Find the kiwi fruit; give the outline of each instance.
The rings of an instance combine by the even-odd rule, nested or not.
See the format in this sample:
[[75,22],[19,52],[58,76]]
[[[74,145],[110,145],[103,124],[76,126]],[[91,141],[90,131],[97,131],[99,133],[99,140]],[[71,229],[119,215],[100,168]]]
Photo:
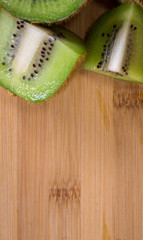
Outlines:
[[88,54],[86,60],[84,64],[84,69],[92,71],[122,80],[134,82],[143,83],[143,23],[143,8],[138,4],[133,2],[133,3],[122,5],[116,8],[109,11],[101,16],[94,25],[89,35],[87,42]]
[[30,22],[48,23],[59,22],[57,21],[62,21],[73,15],[77,12],[78,12],[80,8],[86,4],[87,0],[0,0],[0,5],[8,11],[19,18],[23,19]]
[[122,4],[127,3],[137,2],[138,3],[141,5],[143,5],[143,0],[118,0],[118,2]]
[[13,16],[7,13],[4,9],[0,8],[0,31],[1,35],[0,40],[0,85],[11,92],[31,102],[41,102],[46,100],[53,96],[61,87],[71,75],[72,72],[84,61],[86,53],[86,48],[84,42],[77,36],[71,32],[60,27],[55,27],[54,29],[50,29],[28,23]]

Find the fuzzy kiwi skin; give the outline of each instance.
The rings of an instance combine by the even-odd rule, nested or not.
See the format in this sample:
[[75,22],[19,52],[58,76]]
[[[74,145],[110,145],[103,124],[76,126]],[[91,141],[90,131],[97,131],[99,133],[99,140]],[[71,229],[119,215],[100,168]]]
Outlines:
[[[73,75],[76,74],[76,73],[82,66],[85,61],[87,55],[87,51],[83,56],[79,56],[79,57],[76,63],[69,74],[67,78],[57,91],[51,98],[47,99],[44,101],[40,102],[36,102],[36,104],[42,104],[48,101],[52,101],[51,100],[56,97],[66,89],[69,85],[73,78]],[[9,90],[6,89],[1,86],[0,86],[2,90],[4,90],[5,93],[10,97],[16,97],[24,99],[27,103],[32,104],[36,105],[35,104],[34,102],[27,101],[27,100],[15,94]]]
[[[125,81],[133,82],[138,83],[143,83],[143,59],[142,57],[143,53],[142,48],[143,50],[143,27],[142,23],[143,19],[143,8],[138,4],[134,2],[135,3],[126,4],[113,9],[104,14],[95,22],[89,35],[87,40],[87,44],[88,51],[87,58],[83,66],[85,70],[91,71],[114,78]],[[132,56],[129,65],[129,70],[127,70],[127,75],[124,74],[123,76],[107,70],[104,71],[104,68],[98,66],[99,62],[100,60],[101,62],[101,55],[103,51],[104,43],[105,45],[104,41],[102,46],[102,33],[108,34],[112,33],[110,31],[114,24],[119,24],[120,27],[124,22],[125,24],[128,20],[130,25],[129,27],[131,27],[132,23],[134,24],[135,28],[136,30],[137,28],[136,34],[133,34],[134,38],[134,42]],[[130,16],[129,18],[127,17]],[[127,55],[122,55],[125,56]]]
[[84,0],[83,2],[77,10],[76,10],[68,16],[65,17],[57,20],[56,21],[52,21],[44,20],[43,21],[33,20],[33,18],[30,19],[26,18],[25,17],[15,13],[8,8],[6,7],[5,6],[2,2],[1,4],[1,0],[0,1],[0,7],[4,8],[7,11],[18,18],[20,18],[28,22],[36,24],[47,24],[49,26],[53,24],[60,24],[69,20],[77,14],[78,14],[83,7],[86,6],[86,5],[88,1],[89,0]]

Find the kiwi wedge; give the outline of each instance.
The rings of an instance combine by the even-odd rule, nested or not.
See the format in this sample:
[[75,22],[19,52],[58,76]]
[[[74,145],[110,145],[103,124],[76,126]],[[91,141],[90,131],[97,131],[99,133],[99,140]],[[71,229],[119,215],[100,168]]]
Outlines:
[[95,72],[113,77],[119,79],[134,82],[143,83],[143,20],[143,8],[139,4],[135,3],[128,4],[122,5],[106,13],[99,18],[95,24],[90,34],[87,42],[88,52],[87,58],[83,67],[87,70],[95,71]]
[[88,0],[0,0],[0,5],[4,8],[9,12],[18,17],[30,22],[50,23],[64,20],[70,16],[75,14],[87,1]]
[[1,35],[0,40],[0,85],[11,92],[22,97],[31,102],[41,102],[48,99],[54,95],[69,78],[74,69],[75,69],[85,60],[86,48],[84,43],[81,39],[71,32],[65,29],[57,27],[50,29],[36,26],[14,17],[1,8],[0,11],[0,31]]

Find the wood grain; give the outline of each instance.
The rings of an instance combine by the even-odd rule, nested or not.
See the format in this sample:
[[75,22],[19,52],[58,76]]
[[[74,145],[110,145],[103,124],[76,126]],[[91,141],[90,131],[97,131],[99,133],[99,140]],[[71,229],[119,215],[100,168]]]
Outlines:
[[[0,240],[127,240],[143,240],[143,180],[142,176],[143,168],[143,111],[143,86],[122,82],[90,72],[81,70],[74,76],[69,88],[51,101],[38,105],[32,105],[22,99],[9,97],[0,89]],[[97,1],[93,0],[71,21],[65,24],[70,29],[83,37],[89,27],[99,15],[112,6],[107,5],[106,1]]]

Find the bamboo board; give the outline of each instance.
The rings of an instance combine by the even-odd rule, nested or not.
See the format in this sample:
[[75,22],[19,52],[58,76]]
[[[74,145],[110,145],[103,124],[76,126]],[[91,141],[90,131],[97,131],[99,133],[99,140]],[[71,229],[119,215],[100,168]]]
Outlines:
[[[19,98],[11,98],[0,89],[0,240],[127,240],[143,240],[143,234],[143,154],[143,86],[119,81],[93,73],[80,70],[74,77],[69,87],[60,95],[48,102],[38,105],[32,105]],[[93,0],[70,22],[65,25],[83,38],[87,29],[101,13],[112,6],[107,6],[106,1],[102,3]]]

